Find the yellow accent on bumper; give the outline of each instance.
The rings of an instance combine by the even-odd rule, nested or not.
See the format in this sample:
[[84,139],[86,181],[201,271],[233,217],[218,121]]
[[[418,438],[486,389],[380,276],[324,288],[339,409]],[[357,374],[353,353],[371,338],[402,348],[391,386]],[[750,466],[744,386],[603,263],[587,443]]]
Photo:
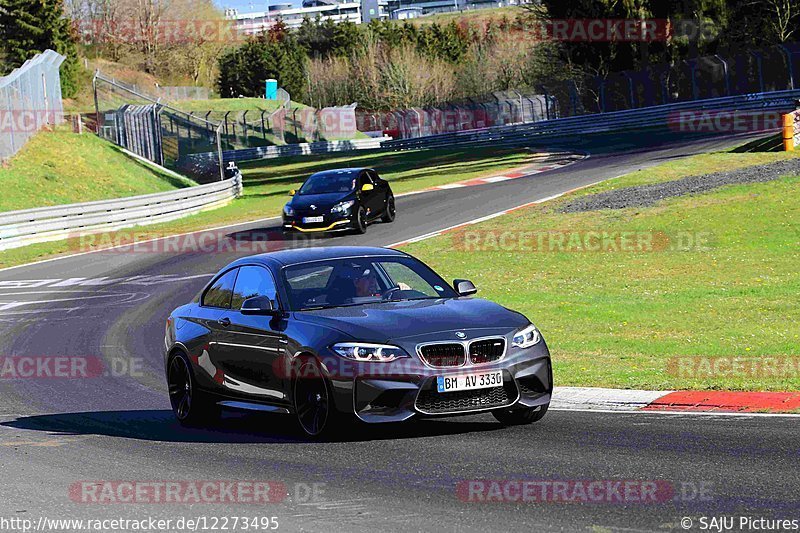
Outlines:
[[324,228],[305,229],[299,226],[292,226],[292,230],[293,229],[303,232],[322,232],[327,231],[339,225],[346,224],[350,222],[349,220],[339,220]]

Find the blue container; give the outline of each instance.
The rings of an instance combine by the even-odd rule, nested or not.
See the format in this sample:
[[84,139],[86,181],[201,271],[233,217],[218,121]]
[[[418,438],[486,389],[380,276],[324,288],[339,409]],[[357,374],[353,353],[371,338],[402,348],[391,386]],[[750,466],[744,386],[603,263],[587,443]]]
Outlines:
[[265,83],[265,98],[268,100],[277,100],[277,95],[278,85],[277,80],[273,79],[267,79]]

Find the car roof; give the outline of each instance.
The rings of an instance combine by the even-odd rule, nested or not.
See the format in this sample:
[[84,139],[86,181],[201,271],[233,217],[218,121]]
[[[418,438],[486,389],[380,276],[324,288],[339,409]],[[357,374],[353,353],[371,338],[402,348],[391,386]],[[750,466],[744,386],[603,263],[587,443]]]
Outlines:
[[286,249],[242,258],[231,264],[231,266],[247,262],[258,262],[280,268],[281,267],[301,263],[330,259],[378,256],[385,256],[404,257],[408,255],[403,252],[389,248],[356,246],[331,246],[329,247],[310,247]]
[[311,176],[324,176],[340,174],[353,174],[358,173],[364,170],[373,170],[368,168],[362,167],[350,167],[346,168],[332,169],[321,171],[311,174]]

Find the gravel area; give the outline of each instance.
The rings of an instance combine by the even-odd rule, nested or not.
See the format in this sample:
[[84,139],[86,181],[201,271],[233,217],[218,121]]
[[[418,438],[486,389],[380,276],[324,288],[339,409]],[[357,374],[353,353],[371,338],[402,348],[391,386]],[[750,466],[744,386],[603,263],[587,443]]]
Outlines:
[[564,213],[589,211],[605,209],[618,209],[651,206],[662,199],[699,193],[730,184],[766,182],[788,175],[800,175],[800,159],[794,159],[757,166],[749,167],[736,170],[689,177],[666,182],[630,187],[596,194],[580,198],[566,204],[559,210]]

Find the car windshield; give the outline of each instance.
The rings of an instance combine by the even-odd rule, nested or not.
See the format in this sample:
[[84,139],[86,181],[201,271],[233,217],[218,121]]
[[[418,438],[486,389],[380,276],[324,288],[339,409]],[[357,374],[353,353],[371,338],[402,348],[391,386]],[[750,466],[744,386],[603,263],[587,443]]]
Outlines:
[[318,261],[293,265],[283,269],[291,307],[295,311],[347,306],[394,301],[447,298],[456,297],[457,293],[440,277],[428,267],[419,261],[409,257],[380,257],[376,256]]
[[298,195],[326,194],[331,193],[345,193],[355,190],[358,172],[325,172],[311,175],[298,191]]

